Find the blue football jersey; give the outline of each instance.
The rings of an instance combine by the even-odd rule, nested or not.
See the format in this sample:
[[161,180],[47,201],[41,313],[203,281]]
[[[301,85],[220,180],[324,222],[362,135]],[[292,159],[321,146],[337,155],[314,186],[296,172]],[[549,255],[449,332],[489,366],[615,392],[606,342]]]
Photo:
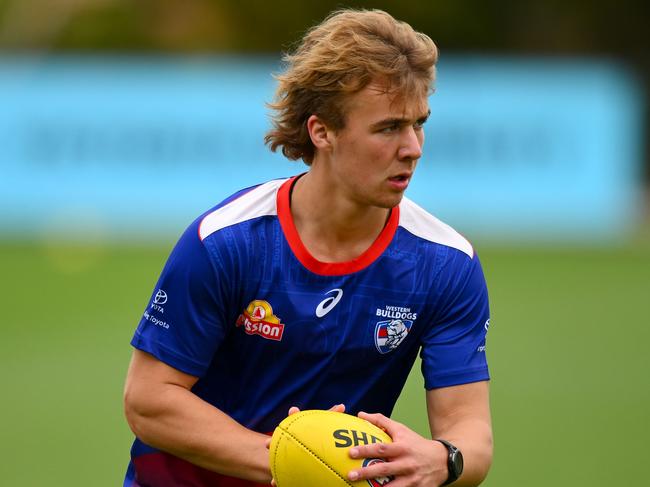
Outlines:
[[[490,379],[484,350],[489,319],[488,295],[480,263],[471,245],[465,238],[405,197],[392,211],[383,231],[369,249],[353,261],[327,264],[314,259],[301,242],[290,212],[291,179],[275,180],[237,193],[196,220],[182,236],[170,255],[132,340],[132,345],[181,371],[199,378],[192,391],[243,425],[258,432],[271,433],[292,405],[304,409],[326,409],[343,402],[351,415],[361,411],[390,414],[419,352],[426,389],[430,389]],[[125,486],[220,485],[252,485],[219,476],[152,448],[135,439]]]

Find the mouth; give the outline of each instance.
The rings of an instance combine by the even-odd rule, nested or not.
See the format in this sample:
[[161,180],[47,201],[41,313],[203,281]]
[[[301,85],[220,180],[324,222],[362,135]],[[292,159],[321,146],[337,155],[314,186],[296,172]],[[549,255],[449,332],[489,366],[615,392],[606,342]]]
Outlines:
[[403,190],[407,187],[411,177],[411,173],[400,173],[400,174],[387,178],[391,185],[397,189]]
[[412,175],[412,174],[408,172],[404,172],[388,178],[391,182],[403,183],[409,181]]
[[400,175],[394,176],[389,178],[390,181],[399,182],[404,182],[409,180],[410,179],[410,175],[402,174]]

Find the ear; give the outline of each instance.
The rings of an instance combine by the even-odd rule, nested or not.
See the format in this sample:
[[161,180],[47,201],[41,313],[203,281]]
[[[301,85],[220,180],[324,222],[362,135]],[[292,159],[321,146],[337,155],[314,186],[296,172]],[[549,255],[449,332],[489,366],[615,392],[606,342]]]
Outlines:
[[311,115],[307,121],[307,128],[312,142],[316,149],[321,150],[328,150],[331,146],[331,134],[330,130],[322,120],[316,115]]

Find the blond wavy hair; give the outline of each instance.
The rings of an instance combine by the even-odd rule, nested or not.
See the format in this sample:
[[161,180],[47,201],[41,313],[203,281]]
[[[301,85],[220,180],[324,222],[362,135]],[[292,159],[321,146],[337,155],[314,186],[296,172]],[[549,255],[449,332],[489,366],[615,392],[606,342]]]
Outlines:
[[417,32],[407,23],[398,21],[384,11],[343,9],[333,12],[321,23],[308,31],[295,51],[284,56],[286,70],[277,77],[278,85],[274,102],[267,104],[275,112],[272,118],[273,128],[265,135],[265,142],[274,153],[280,146],[285,157],[292,160],[302,159],[308,166],[313,161],[315,150],[307,129],[307,120],[312,114],[317,116],[331,129],[337,131],[345,126],[346,98],[361,90],[374,80],[384,81],[389,92],[399,94],[427,95],[432,91],[438,54],[437,47],[427,35]]

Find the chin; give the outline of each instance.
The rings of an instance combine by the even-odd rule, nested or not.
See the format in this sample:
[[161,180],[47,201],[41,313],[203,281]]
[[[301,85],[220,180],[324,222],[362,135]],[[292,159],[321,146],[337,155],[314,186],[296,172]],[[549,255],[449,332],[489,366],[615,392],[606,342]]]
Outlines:
[[391,209],[399,205],[404,195],[402,192],[398,195],[392,195],[383,199],[383,200],[376,202],[376,206],[387,209]]

